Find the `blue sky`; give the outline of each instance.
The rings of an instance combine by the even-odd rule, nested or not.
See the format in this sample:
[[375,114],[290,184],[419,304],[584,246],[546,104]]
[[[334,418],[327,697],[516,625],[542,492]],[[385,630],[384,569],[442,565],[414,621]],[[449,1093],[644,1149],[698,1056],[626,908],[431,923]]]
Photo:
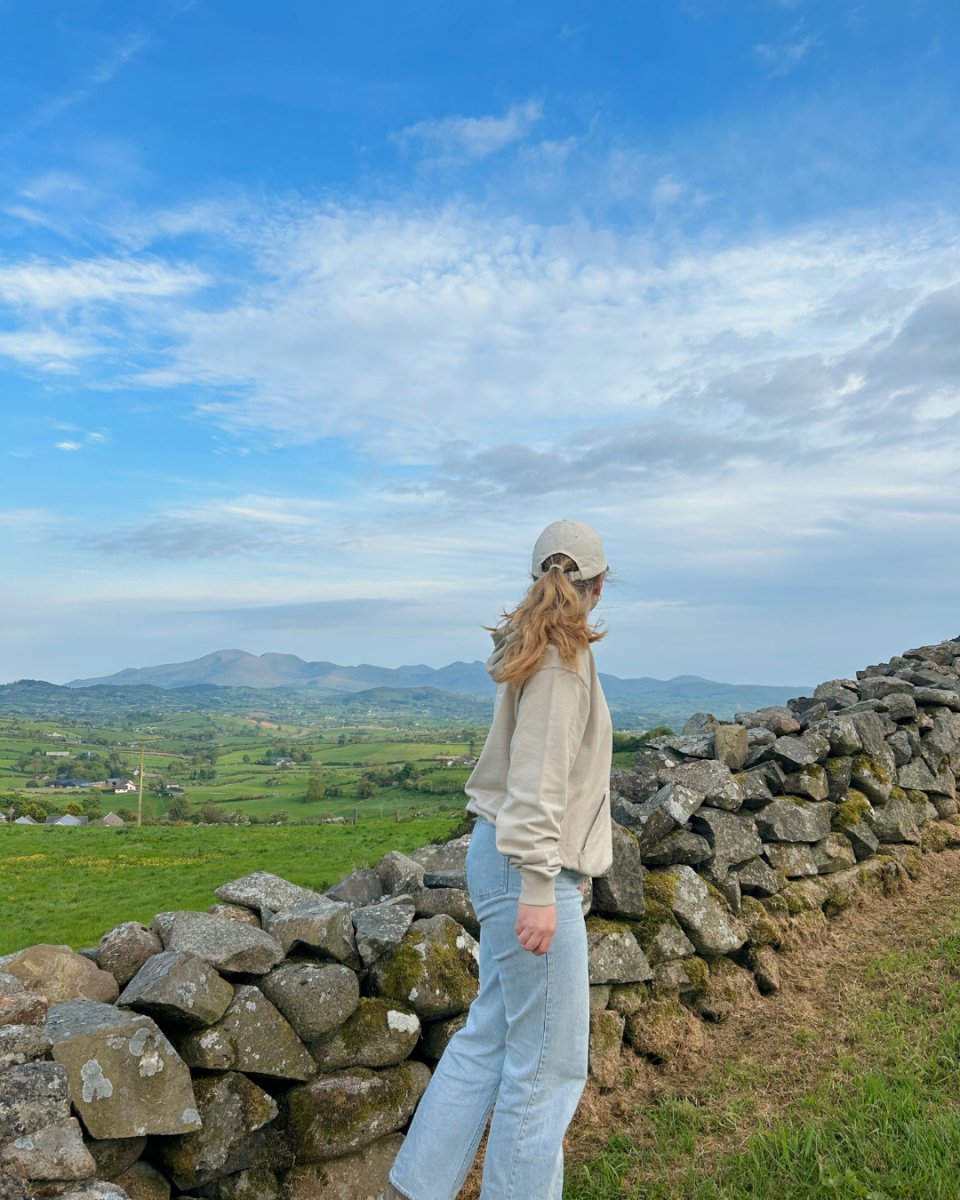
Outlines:
[[693,673],[734,681],[811,684],[960,631],[960,192],[960,10],[951,1],[706,0],[408,4],[221,0],[0,0],[0,548],[3,564],[0,680],[88,676],[236,647],[345,662],[442,663],[485,656],[483,625],[520,595],[535,534],[557,515],[587,519],[603,531],[615,572],[602,609],[611,634],[597,652],[602,669],[624,676]]

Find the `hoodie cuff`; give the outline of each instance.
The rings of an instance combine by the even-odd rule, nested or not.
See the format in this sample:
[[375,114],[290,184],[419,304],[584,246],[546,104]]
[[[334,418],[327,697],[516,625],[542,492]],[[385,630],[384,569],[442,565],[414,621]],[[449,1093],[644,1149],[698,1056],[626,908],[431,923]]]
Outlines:
[[538,906],[547,906],[555,904],[555,886],[553,877],[527,871],[521,868],[521,886],[519,899],[520,903]]

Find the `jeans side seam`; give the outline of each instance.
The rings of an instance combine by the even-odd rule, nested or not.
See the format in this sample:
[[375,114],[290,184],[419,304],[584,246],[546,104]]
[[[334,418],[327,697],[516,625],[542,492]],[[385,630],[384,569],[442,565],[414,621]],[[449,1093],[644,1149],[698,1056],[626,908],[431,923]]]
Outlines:
[[510,1170],[506,1200],[512,1200],[516,1175],[516,1167],[530,1110],[533,1106],[537,1095],[543,1072],[547,1034],[549,1026],[551,993],[550,988],[550,965],[549,952],[543,956],[546,978],[544,988],[544,1005],[543,1028],[537,1069],[527,1102],[520,1122]]

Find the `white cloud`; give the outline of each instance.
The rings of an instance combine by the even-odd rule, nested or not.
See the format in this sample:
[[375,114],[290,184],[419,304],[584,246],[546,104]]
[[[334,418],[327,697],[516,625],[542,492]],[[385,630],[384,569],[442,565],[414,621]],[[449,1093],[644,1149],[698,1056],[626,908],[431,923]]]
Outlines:
[[0,301],[40,312],[69,309],[82,304],[127,302],[145,298],[166,298],[197,290],[208,282],[207,276],[198,268],[167,263],[155,258],[105,258],[74,261],[64,265],[41,260],[33,260],[0,268]]
[[533,100],[511,106],[502,117],[487,116],[471,117],[454,116],[424,120],[406,127],[393,135],[395,140],[402,144],[418,143],[427,157],[434,161],[448,164],[472,162],[485,158],[511,144],[525,139],[542,115],[541,105]]
[[753,49],[757,57],[767,65],[771,76],[780,76],[788,74],[795,69],[806,59],[810,52],[818,43],[818,39],[809,35],[795,38],[795,40],[775,44],[769,43],[757,43]]
[[73,441],[61,441],[56,443],[56,449],[63,451],[73,452],[78,451],[82,448],[80,443]]

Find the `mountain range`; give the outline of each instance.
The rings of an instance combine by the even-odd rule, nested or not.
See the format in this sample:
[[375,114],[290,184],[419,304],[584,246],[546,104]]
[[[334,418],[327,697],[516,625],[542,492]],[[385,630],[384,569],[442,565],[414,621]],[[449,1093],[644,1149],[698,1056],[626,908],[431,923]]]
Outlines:
[[[123,670],[110,676],[71,680],[67,688],[115,687],[148,687],[168,690],[200,687],[272,689],[355,698],[385,689],[398,694],[407,689],[429,689],[455,696],[491,699],[493,687],[482,662],[455,662],[437,669],[421,664],[389,668],[368,664],[345,666],[326,661],[307,662],[292,654],[265,653],[260,656],[229,648],[190,661]],[[636,716],[650,722],[668,716],[673,720],[696,711],[708,711],[725,720],[738,712],[781,703],[806,691],[801,687],[722,683],[693,675],[680,675],[666,681],[647,677],[624,679],[601,672],[601,682],[613,713]]]

